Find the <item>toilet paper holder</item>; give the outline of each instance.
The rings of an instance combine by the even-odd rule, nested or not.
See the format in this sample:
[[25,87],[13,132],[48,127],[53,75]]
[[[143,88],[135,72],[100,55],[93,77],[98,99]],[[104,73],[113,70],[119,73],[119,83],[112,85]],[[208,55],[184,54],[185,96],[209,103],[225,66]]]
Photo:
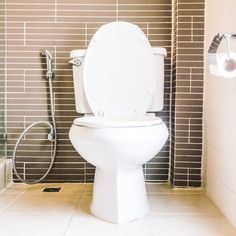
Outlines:
[[232,38],[236,39],[236,34],[221,33],[217,33],[219,34],[215,35],[209,48],[208,53],[216,53],[222,40],[225,38]]
[[[235,77],[236,75],[236,55],[235,53],[231,53],[229,39],[236,39],[236,34],[221,33],[217,33],[219,34],[215,35],[210,46],[208,50],[208,58],[210,69],[210,73],[218,76],[227,77]],[[225,53],[217,53],[217,51],[223,39],[226,39],[227,43],[227,52]],[[229,71],[225,70],[225,68],[228,68],[233,70]],[[222,59],[219,59],[225,56],[223,55],[227,55],[227,57]],[[226,63],[230,65],[225,67],[225,62],[226,61]],[[231,61],[231,56],[235,57]],[[221,60],[221,61],[220,63],[219,60]],[[233,72],[235,73],[230,73]]]

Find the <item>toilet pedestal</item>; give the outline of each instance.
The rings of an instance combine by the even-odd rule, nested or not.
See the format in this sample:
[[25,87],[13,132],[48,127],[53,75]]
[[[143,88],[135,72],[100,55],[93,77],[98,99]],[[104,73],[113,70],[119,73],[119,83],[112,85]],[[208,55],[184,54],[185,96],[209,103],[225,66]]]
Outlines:
[[141,217],[147,214],[149,210],[148,199],[147,199],[145,183],[143,173],[142,166],[136,166],[133,168],[117,168],[108,170],[104,170],[97,168],[96,169],[93,192],[93,198],[91,208],[91,212],[96,216],[110,222],[115,223],[124,223]]

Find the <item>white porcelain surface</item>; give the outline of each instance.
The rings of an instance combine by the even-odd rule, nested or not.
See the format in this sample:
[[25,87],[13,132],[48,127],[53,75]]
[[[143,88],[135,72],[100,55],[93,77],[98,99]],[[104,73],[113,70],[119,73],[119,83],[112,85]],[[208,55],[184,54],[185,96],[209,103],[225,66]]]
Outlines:
[[[114,223],[122,223],[144,216],[148,211],[148,202],[146,194],[142,165],[148,161],[160,151],[169,136],[167,128],[160,118],[147,116],[148,109],[161,110],[163,106],[164,76],[164,57],[167,51],[162,48],[153,50],[146,36],[138,26],[125,22],[113,22],[104,25],[97,31],[90,42],[84,58],[84,51],[77,51],[71,52],[71,58],[77,55],[81,62],[82,67],[73,66],[73,73],[75,86],[76,102],[77,111],[88,113],[87,104],[95,115],[76,119],[70,130],[69,136],[72,143],[75,148],[85,160],[96,166],[95,181],[91,210],[93,214],[101,218]],[[84,94],[88,100],[79,108],[79,102],[86,100]]]
[[[84,89],[83,76],[84,56],[85,58],[86,50],[84,49],[79,49],[77,50],[72,50],[70,56],[71,60],[78,60],[81,62],[80,66],[73,66],[73,76],[74,86],[75,100],[76,110],[78,113],[87,114],[92,114],[92,112],[87,100]],[[164,77],[165,79],[164,72],[164,58],[167,54],[167,52],[165,48],[157,47],[152,47],[152,52],[154,56],[155,64],[155,65],[158,69],[156,76],[156,82],[155,93],[151,103],[148,109],[149,112],[155,112],[160,111],[163,109],[164,101]],[[132,90],[133,92],[133,87]]]
[[79,60],[80,64],[81,63],[79,66],[72,66],[73,70],[73,79],[74,91],[75,99],[76,111],[79,113],[85,114],[88,113],[92,113],[91,109],[88,103],[84,89],[83,74],[84,59],[85,55],[85,50],[81,49],[82,50],[75,50],[71,52],[72,60]]
[[142,164],[144,164],[158,153],[166,141],[168,136],[168,131],[164,123],[160,123],[162,124],[140,127],[112,128],[97,128],[72,125],[69,135],[71,142],[80,155],[96,167],[94,194],[93,198],[92,211],[97,216],[109,221],[116,223],[126,222],[144,215],[148,212],[148,205],[142,168]]
[[154,55],[150,44],[146,36],[140,28],[133,24],[125,22],[113,22],[104,25],[95,33],[87,49],[84,61],[83,74],[85,93],[92,111],[96,115],[102,112],[128,112],[132,111],[138,113],[145,114],[150,105],[154,95],[157,82],[157,73],[159,68],[155,63]]
[[74,120],[73,124],[77,125],[78,126],[90,127],[99,128],[113,128],[118,127],[137,127],[148,126],[157,125],[162,123],[162,120],[159,118],[154,116],[136,117],[130,117],[132,118],[124,117],[108,117],[90,116],[86,116],[84,117],[78,118]]

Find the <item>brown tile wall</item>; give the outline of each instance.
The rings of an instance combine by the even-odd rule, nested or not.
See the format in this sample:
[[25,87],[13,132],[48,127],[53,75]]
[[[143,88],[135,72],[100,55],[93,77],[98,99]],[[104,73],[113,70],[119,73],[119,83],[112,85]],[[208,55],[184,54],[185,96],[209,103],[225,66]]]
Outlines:
[[[53,169],[45,180],[51,182],[69,181],[74,182],[88,182],[93,181],[94,173],[94,167],[77,155],[68,138],[68,131],[73,121],[78,115],[75,111],[75,104],[73,91],[72,70],[68,63],[70,51],[74,49],[86,48],[93,34],[102,24],[117,20],[123,20],[135,23],[141,27],[148,37],[152,45],[164,47],[168,50],[165,71],[165,106],[163,111],[157,114],[169,125],[170,82],[171,64],[171,0],[34,0],[7,0],[6,10],[7,20],[6,24],[7,46],[7,71],[8,75],[7,88],[8,134],[8,157],[12,158],[12,152],[17,139],[24,128],[35,121],[48,120],[48,89],[45,77],[45,67],[40,56],[40,52],[43,48],[51,51],[54,57],[54,69],[56,77],[53,83],[56,106],[56,117],[59,136],[57,158]],[[39,178],[46,170],[49,164],[52,150],[51,144],[46,141],[46,128],[38,127],[27,134],[20,146],[17,155],[17,166],[20,173],[29,179]],[[169,140],[161,152],[144,166],[146,180],[156,182],[168,180],[169,164]],[[192,90],[199,87],[194,85],[196,80],[192,80]],[[190,119],[186,121],[197,122],[197,119]],[[192,20],[197,23],[198,16]],[[178,106],[178,109],[189,108],[182,107]],[[180,114],[187,111],[183,109]],[[195,69],[191,71],[195,74]]]
[[0,158],[5,157],[5,141],[4,137],[5,131],[5,19],[5,5],[2,3],[0,3]]
[[172,76],[172,95],[171,118],[171,125],[172,129],[171,140],[171,153],[170,182],[175,187],[201,187],[201,181],[202,146],[202,117],[203,113],[202,109],[203,97],[203,59],[204,37],[204,0],[174,0],[174,36],[173,53]]

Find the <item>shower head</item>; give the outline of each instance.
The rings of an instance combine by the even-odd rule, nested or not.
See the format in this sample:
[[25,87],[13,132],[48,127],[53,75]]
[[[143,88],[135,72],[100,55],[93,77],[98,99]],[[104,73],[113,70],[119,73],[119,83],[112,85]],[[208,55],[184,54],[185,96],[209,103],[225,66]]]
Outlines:
[[45,56],[49,59],[50,59],[51,61],[52,57],[51,53],[47,50],[42,50],[41,54],[44,56]]
[[52,77],[53,74],[52,69],[52,57],[51,53],[47,50],[42,50],[41,55],[46,57],[47,71],[47,78]]

